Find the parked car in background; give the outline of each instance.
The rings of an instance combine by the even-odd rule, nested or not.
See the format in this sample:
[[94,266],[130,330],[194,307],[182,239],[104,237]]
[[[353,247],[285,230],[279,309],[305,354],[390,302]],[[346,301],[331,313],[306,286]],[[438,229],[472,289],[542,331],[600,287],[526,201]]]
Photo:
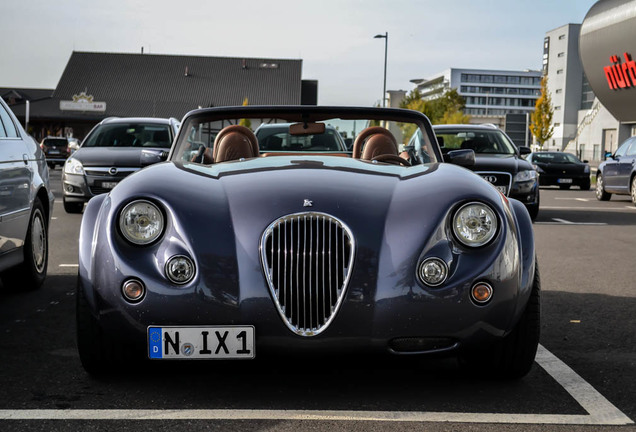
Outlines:
[[326,125],[324,133],[304,135],[294,135],[290,134],[289,130],[291,123],[277,124],[262,124],[256,129],[255,134],[258,140],[260,152],[336,152],[338,151],[347,152],[347,147],[340,133],[332,126]]
[[[98,195],[87,203],[80,229],[77,319],[78,350],[83,367],[91,374],[101,374],[123,365],[128,372],[145,369],[145,362],[175,361],[187,368],[192,361],[221,360],[257,361],[271,359],[303,365],[302,357],[358,355],[367,363],[375,356],[457,356],[482,377],[518,378],[526,374],[533,364],[540,333],[540,288],[531,218],[521,202],[506,198],[480,177],[456,164],[474,164],[473,150],[450,150],[445,164],[428,119],[420,112],[397,109],[307,106],[203,108],[186,114],[167,162],[148,167],[122,181],[107,194]],[[250,128],[238,124],[242,120],[291,123],[285,130],[293,142],[307,136],[331,135],[328,125],[337,119],[340,129],[355,137],[351,155],[335,151],[260,152],[260,142]],[[398,155],[398,143],[390,130],[400,126],[421,132],[408,161]],[[213,161],[192,162],[192,149],[202,145]]]
[[96,195],[110,191],[120,180],[146,166],[166,159],[179,126],[177,119],[143,118],[108,118],[96,125],[86,137],[77,151],[65,163],[62,178],[64,210],[69,213],[81,213],[85,202]]
[[475,164],[467,168],[472,170],[484,178],[505,195],[519,200],[525,205],[533,221],[539,213],[540,196],[538,175],[531,163],[521,157],[531,152],[530,148],[526,147],[517,148],[509,137],[500,129],[492,125],[475,125],[462,124],[458,125],[433,125],[434,130],[443,153],[458,149],[472,149],[475,153]]
[[68,137],[48,136],[41,141],[40,146],[46,157],[46,160],[50,168],[55,168],[56,165],[63,165],[68,157],[71,153],[70,143]]
[[54,197],[49,184],[49,173],[46,159],[42,150],[36,141],[26,133],[4,101],[0,98],[0,274],[4,286],[18,288],[35,289],[41,286],[46,276],[48,264],[48,229],[54,202]]
[[636,136],[628,139],[620,145],[614,154],[606,153],[606,160],[599,165],[597,173],[596,194],[597,200],[606,201],[610,199],[612,194],[625,195],[631,195],[632,202],[636,205]]
[[571,186],[577,186],[582,190],[589,190],[591,185],[590,176],[590,166],[587,160],[582,161],[574,155],[569,153],[552,151],[541,151],[529,154],[526,158],[535,168],[539,175],[539,184],[543,186],[558,186],[562,189],[570,189]]

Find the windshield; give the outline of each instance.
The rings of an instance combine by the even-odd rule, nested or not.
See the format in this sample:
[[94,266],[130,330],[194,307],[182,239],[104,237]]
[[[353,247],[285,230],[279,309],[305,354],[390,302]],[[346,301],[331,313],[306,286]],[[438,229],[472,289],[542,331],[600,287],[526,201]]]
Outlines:
[[43,140],[43,145],[48,146],[65,146],[69,143],[68,142],[66,138],[47,138]]
[[581,163],[581,161],[575,156],[569,153],[559,153],[538,153],[534,154],[532,158],[533,162],[538,163]]
[[170,148],[171,144],[169,125],[157,124],[127,123],[119,123],[102,125],[95,129],[85,141],[82,147],[147,147]]
[[[216,137],[224,128],[237,125],[245,126],[254,133],[258,152],[264,157],[298,153],[309,155],[317,153],[343,157],[352,157],[356,138],[366,129],[373,127],[384,129],[394,140],[396,150],[395,154],[410,160],[412,164],[437,162],[430,133],[416,133],[422,126],[411,121],[403,121],[336,117],[325,120],[326,115],[321,112],[319,121],[291,122],[285,118],[240,118],[218,119],[219,114],[212,112],[217,117],[207,117],[203,114],[193,116],[185,120],[181,127],[173,152],[169,159],[179,162],[214,163],[214,149]],[[364,137],[360,141],[358,158],[363,159],[371,152],[365,152],[366,142]]]
[[435,132],[439,143],[443,153],[446,153],[451,150],[462,149],[473,149],[475,153],[498,154],[504,154],[509,155],[516,154],[516,148],[506,135],[499,130],[494,129],[492,130],[457,130],[437,129]]

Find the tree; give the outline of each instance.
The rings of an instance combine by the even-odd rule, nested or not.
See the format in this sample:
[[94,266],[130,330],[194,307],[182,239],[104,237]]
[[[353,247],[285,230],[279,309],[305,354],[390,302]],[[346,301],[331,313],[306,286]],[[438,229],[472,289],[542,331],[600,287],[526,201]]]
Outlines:
[[443,123],[447,124],[452,122],[459,123],[468,123],[471,117],[462,113],[465,106],[465,101],[463,97],[459,95],[456,89],[452,89],[446,90],[442,96],[435,99],[425,100],[417,88],[408,93],[400,106],[404,108],[415,110],[425,114],[433,124],[438,124]]
[[[240,119],[239,121],[239,125],[249,128],[251,127],[251,121],[248,119]],[[248,106],[248,99],[249,98],[245,97],[242,105],[244,106]]]
[[[427,116],[432,124],[453,124],[458,123],[465,124],[470,122],[470,116],[463,113],[465,106],[465,101],[463,97],[459,95],[456,89],[452,89],[446,90],[442,96],[435,99],[425,100],[417,88],[408,93],[400,105],[401,108],[410,109],[421,112]],[[414,133],[415,125],[409,124],[401,125],[404,136],[410,136]]]
[[547,78],[545,75],[541,81],[541,93],[535,104],[535,109],[531,116],[530,130],[542,149],[544,143],[548,141],[552,137],[554,132],[553,122],[553,115],[554,111],[552,105],[550,95],[547,88]]

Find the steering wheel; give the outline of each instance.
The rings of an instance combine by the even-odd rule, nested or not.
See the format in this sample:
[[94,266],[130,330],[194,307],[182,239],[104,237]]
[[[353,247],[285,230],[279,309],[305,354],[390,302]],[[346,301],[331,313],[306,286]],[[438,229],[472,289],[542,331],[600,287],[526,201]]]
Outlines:
[[382,154],[374,157],[373,157],[372,161],[385,162],[396,163],[405,166],[411,166],[411,163],[407,160],[399,156],[391,154]]

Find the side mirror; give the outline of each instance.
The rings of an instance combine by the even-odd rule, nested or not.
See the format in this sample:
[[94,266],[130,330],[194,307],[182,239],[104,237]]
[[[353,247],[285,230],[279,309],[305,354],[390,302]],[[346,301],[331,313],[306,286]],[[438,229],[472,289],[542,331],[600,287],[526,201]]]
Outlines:
[[141,157],[140,162],[141,166],[145,166],[159,162],[167,160],[169,152],[160,150],[150,149],[144,149],[141,153]]
[[453,150],[444,155],[444,161],[450,163],[465,167],[469,167],[475,165],[475,154],[474,150],[470,149],[460,149],[458,150]]
[[589,160],[583,160],[583,163],[589,163]]
[[524,146],[519,146],[519,151],[520,155],[527,155],[531,153],[532,151],[530,147]]
[[613,159],[614,158],[612,153],[610,152],[606,152],[604,155],[604,159],[611,158]]

